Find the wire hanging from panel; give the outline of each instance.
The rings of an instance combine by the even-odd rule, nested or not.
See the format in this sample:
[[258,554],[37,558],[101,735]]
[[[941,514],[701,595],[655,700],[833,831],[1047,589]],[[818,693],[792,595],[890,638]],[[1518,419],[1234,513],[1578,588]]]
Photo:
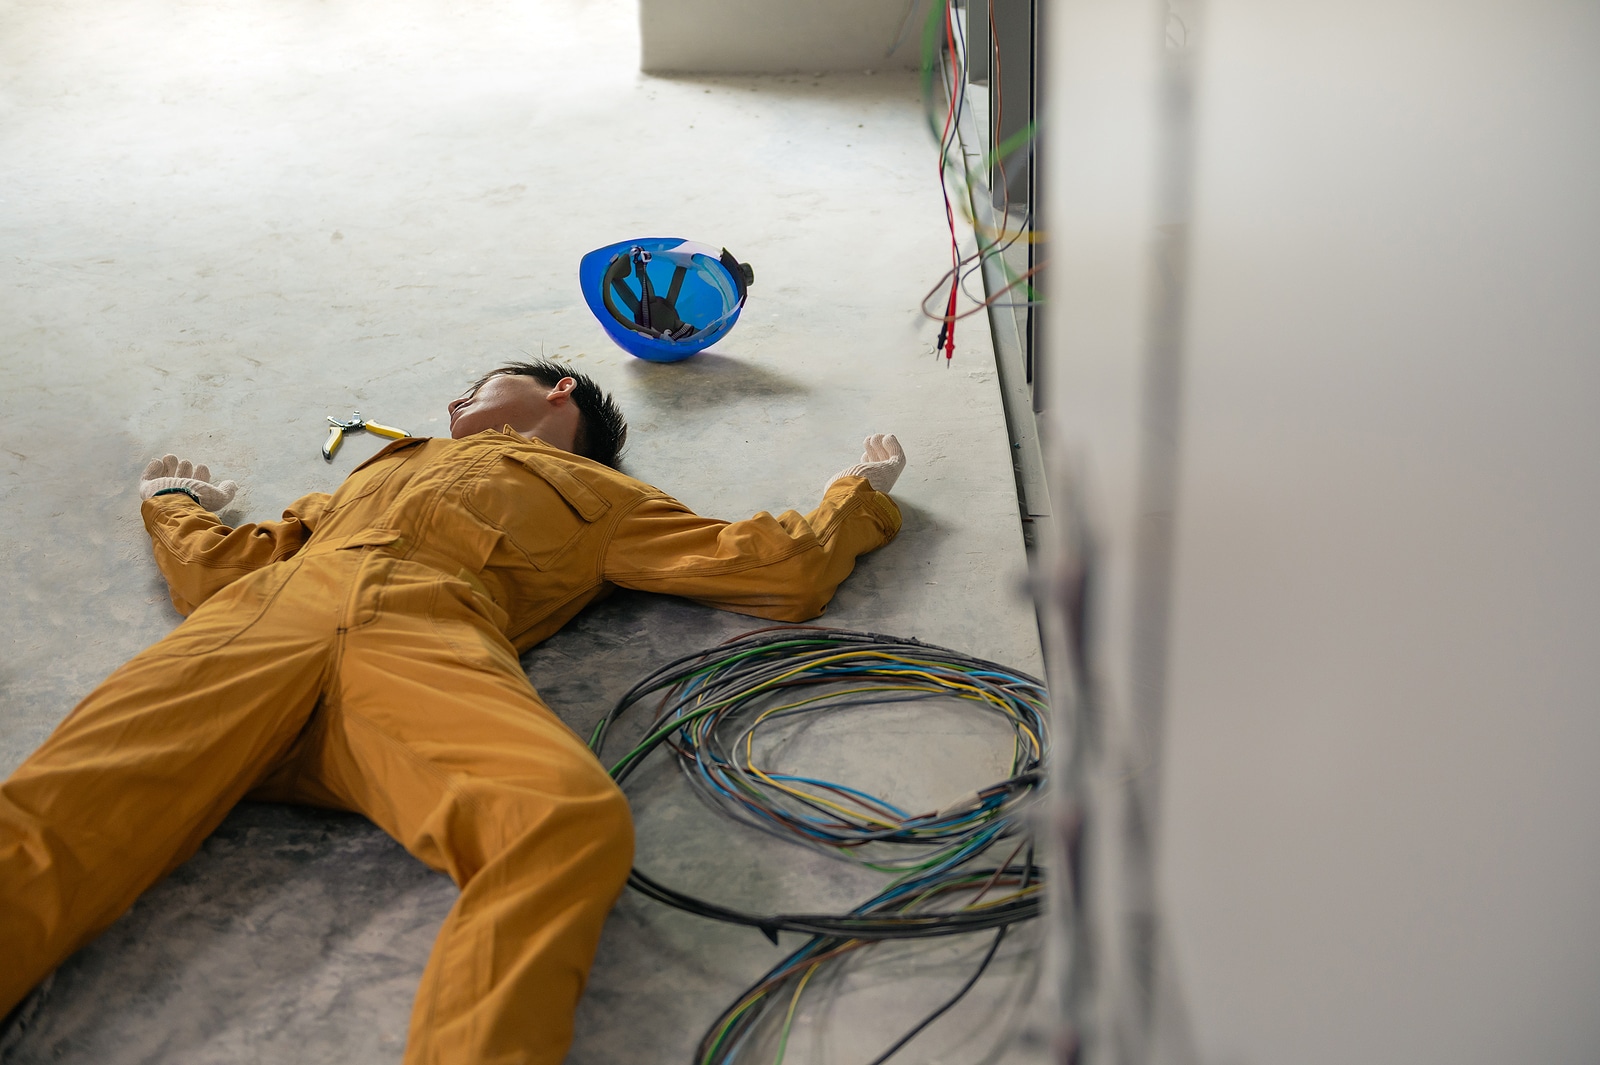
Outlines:
[[[1025,233],[1032,242],[1032,206],[1018,226],[1010,226],[1010,193],[1003,160],[1030,145],[1036,134],[1035,121],[989,149],[982,170],[997,170],[1004,199],[998,231],[981,224],[969,205],[985,187],[977,168],[967,166],[960,147],[959,127],[966,101],[968,43],[963,23],[952,0],[942,0],[931,8],[924,26],[922,66],[924,102],[930,129],[939,145],[939,173],[951,245],[951,265],[923,298],[919,306],[925,317],[941,322],[934,352],[944,351],[947,363],[953,359],[955,322],[993,307],[1033,306],[1041,301],[1030,280],[1048,264],[1040,261],[1021,273],[1014,271],[1003,256]],[[993,127],[998,130],[1004,103],[1000,86],[1003,64],[995,30],[993,2],[987,6],[994,105]],[[980,300],[965,291],[965,282],[991,259],[998,261],[1007,284]],[[962,190],[963,217],[972,225],[977,247],[971,255],[961,254],[949,184],[953,182]],[[1023,285],[1025,300],[1000,302],[1001,296]],[[944,292],[942,313],[929,309],[929,302]],[[975,306],[957,311],[960,296],[965,295]]]

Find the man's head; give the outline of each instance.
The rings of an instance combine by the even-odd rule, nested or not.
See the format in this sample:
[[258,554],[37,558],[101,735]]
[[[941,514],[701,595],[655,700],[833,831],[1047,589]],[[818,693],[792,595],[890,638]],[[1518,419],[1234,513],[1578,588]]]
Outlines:
[[497,430],[508,424],[518,433],[614,467],[626,441],[627,425],[617,404],[588,377],[550,360],[507,364],[488,373],[449,406],[451,436],[457,439],[490,429]]

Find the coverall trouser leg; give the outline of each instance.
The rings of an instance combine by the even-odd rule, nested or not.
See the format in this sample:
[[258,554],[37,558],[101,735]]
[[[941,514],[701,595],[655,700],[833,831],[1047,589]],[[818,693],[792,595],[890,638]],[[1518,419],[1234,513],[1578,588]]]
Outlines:
[[0,976],[0,1004],[9,1009],[42,976],[124,910],[141,891],[188,856],[245,792],[339,806],[364,812],[427,864],[451,875],[462,891],[437,940],[414,1005],[405,1062],[557,1065],[570,1043],[572,1018],[605,917],[628,874],[632,837],[626,801],[582,743],[537,699],[510,647],[467,584],[430,569],[370,552],[345,550],[298,560],[229,586],[163,642],[141,655],[94,692],[0,790],[0,938],[23,944],[21,969]]
[[[290,563],[236,581],[204,605],[173,632],[116,671],[87,697],[0,787],[0,939],[6,960],[0,967],[0,1012],[8,1010],[65,958],[117,919],[142,892],[191,855],[250,787],[290,748],[311,715],[326,675],[338,604],[336,583]],[[284,624],[285,591],[292,582],[302,602],[291,624]]]
[[436,941],[414,1004],[404,1062],[414,1065],[560,1065],[571,1043],[573,1018],[607,914],[626,881],[632,858],[632,824],[626,799],[585,745],[535,694],[506,638],[482,615],[483,603],[465,583],[414,564],[396,563],[375,587],[380,593],[371,621],[346,632],[336,676],[287,785],[290,795],[362,811],[426,864],[449,874],[462,890]]

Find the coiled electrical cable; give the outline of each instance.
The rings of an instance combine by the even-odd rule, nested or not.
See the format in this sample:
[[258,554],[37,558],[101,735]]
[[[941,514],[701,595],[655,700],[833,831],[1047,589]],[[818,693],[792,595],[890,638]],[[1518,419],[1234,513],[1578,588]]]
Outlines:
[[[644,739],[609,768],[622,785],[651,752],[664,745],[673,748],[690,783],[713,804],[747,825],[890,872],[933,874],[959,866],[1017,829],[1017,812],[1041,785],[1048,744],[1046,692],[1038,679],[973,656],[910,639],[818,627],[787,626],[750,632],[718,647],[688,655],[660,667],[629,690],[595,728],[589,746],[600,755],[612,724],[652,693],[663,692],[654,721]],[[968,700],[1010,722],[1015,736],[1011,775],[939,811],[908,816],[885,800],[839,784],[768,772],[754,763],[754,733],[762,725],[794,715],[913,699],[951,696]],[[996,927],[1037,913],[1036,897],[968,913],[749,914],[671,889],[635,868],[629,884],[651,898],[701,916],[757,928],[774,940],[780,931],[879,939],[945,935]],[[904,847],[910,854],[884,854]]]
[[[819,967],[874,942],[868,939],[816,936],[762,976],[713,1022],[702,1037],[695,1056],[695,1065],[722,1065],[735,1060],[746,1041],[767,1018],[785,1011],[778,1037],[777,1062],[781,1062],[798,1002]],[[984,906],[983,897],[995,887],[1012,888],[1011,897],[1037,897],[1042,890],[1041,871],[1033,862],[1031,850],[1021,865],[1012,861],[1021,850],[1020,846],[1004,864],[994,868],[966,868],[921,879],[912,892],[896,885],[861,907],[868,912],[897,908],[912,909],[945,903],[948,896],[977,893],[966,901],[964,910]],[[956,1003],[979,981],[1010,926],[1001,924],[987,953],[964,987],[874,1059],[870,1065],[880,1065]]]
[[[962,990],[877,1059],[885,1060],[964,995],[986,968],[1009,925],[1038,916],[1044,881],[1021,817],[1042,784],[1049,751],[1047,694],[1040,680],[992,662],[912,639],[809,626],[763,628],[666,664],[635,684],[596,726],[589,745],[601,756],[609,729],[631,709],[657,695],[655,714],[642,740],[609,767],[612,776],[622,785],[653,751],[667,746],[692,787],[710,804],[747,826],[897,877],[875,897],[845,914],[760,914],[741,911],[665,886],[635,867],[628,883],[650,898],[699,916],[759,929],[776,944],[780,931],[812,937],[741,996],[708,1030],[695,1060],[703,1065],[726,1064],[790,992],[777,1055],[780,1062],[800,995],[820,965],[874,942],[999,930],[980,968]],[[912,814],[857,788],[759,766],[756,738],[762,728],[811,714],[947,697],[962,700],[1010,725],[1013,748],[1008,776],[936,811]],[[1021,836],[1004,863],[978,867],[997,840]]]

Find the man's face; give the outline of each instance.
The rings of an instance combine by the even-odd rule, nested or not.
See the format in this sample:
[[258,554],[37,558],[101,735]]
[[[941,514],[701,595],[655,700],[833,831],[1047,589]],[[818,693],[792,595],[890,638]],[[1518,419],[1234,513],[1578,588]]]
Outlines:
[[581,412],[571,401],[571,391],[575,384],[572,378],[563,378],[554,388],[526,375],[496,374],[477,389],[448,404],[451,438],[460,439],[487,430],[498,430],[507,425],[523,436],[537,438],[555,447],[574,453]]

